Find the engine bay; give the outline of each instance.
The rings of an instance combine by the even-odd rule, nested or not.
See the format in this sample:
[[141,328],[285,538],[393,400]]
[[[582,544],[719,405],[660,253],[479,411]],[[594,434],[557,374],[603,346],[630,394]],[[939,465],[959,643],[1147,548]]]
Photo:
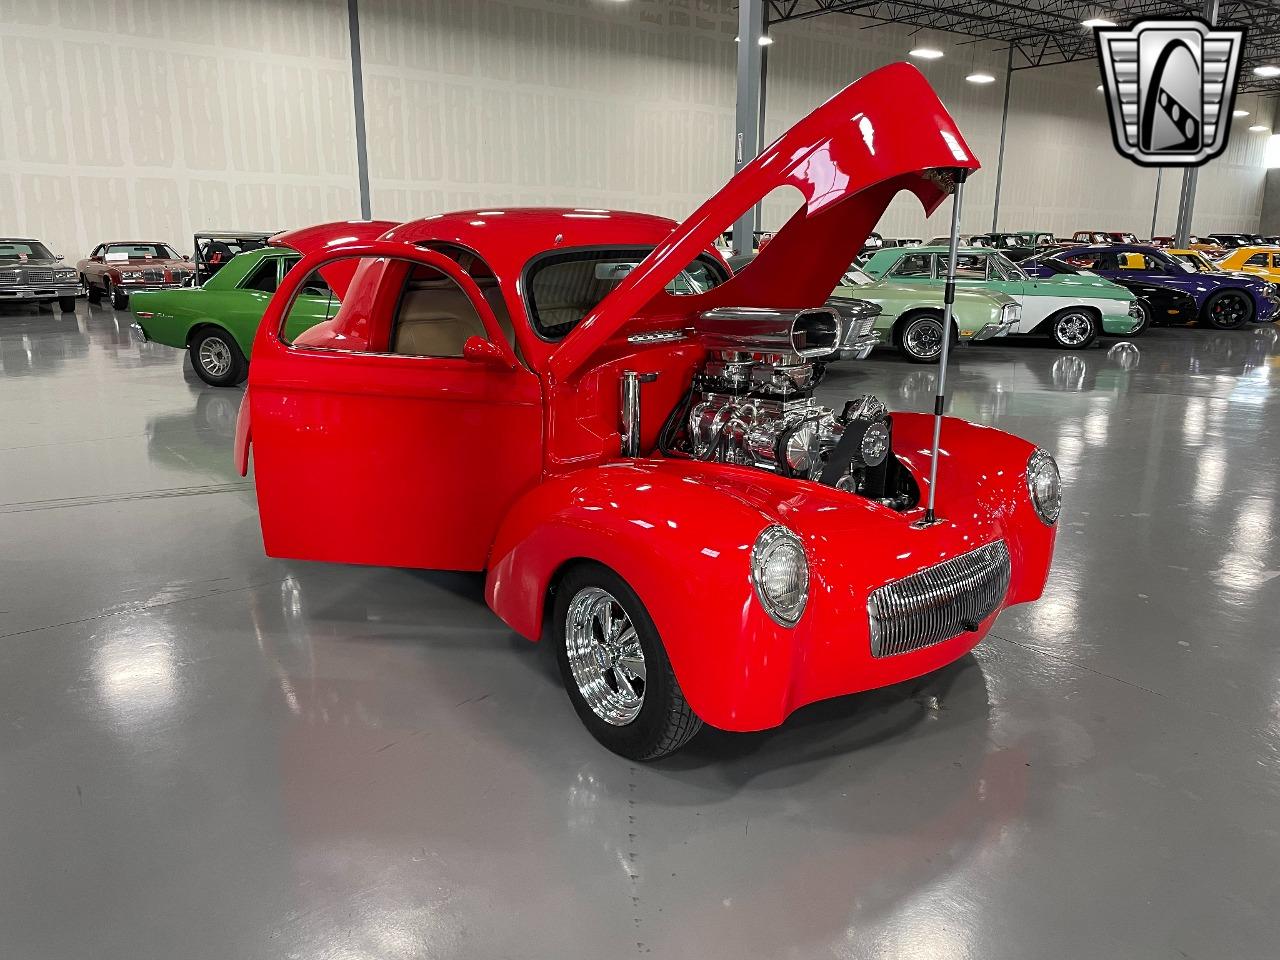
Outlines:
[[809,480],[864,497],[901,512],[919,503],[920,490],[911,474],[892,452],[892,418],[883,402],[869,394],[845,402],[839,413],[819,402],[814,393],[825,372],[825,361],[838,347],[841,334],[840,315],[828,308],[793,311],[724,308],[701,315],[696,330],[708,353],[682,402],[671,412],[659,436],[659,448],[665,455],[753,467],[789,477]]

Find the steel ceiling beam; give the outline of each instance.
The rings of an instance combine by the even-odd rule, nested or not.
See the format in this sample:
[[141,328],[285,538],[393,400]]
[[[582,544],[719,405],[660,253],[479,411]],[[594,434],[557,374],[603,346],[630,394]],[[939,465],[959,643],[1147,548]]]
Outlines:
[[[1015,52],[1015,71],[1072,62],[1095,60],[1096,52],[1091,34],[1080,22],[1100,10],[1099,0],[768,0],[769,19],[773,24],[841,13],[870,20],[867,28],[883,24],[897,24],[962,35],[973,39],[1012,46]],[[1280,4],[1273,0],[1220,0],[1217,23],[1222,26],[1245,26],[1249,32],[1239,91],[1280,93],[1280,78],[1259,78],[1252,75],[1252,68],[1263,63],[1280,63]],[[1203,5],[1195,0],[1106,0],[1101,4],[1112,18],[1123,24],[1145,17],[1202,15]]]

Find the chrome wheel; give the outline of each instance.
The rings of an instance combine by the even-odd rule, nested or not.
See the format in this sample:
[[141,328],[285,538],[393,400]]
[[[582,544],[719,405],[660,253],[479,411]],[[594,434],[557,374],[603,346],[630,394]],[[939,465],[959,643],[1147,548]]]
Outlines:
[[1064,346],[1072,347],[1084,345],[1091,337],[1093,329],[1092,319],[1083,313],[1073,311],[1062,315],[1055,321],[1054,331],[1056,339]]
[[635,720],[643,706],[646,683],[646,664],[639,638],[628,614],[615,598],[601,587],[583,587],[570,599],[565,625],[566,653],[573,678],[583,699],[597,717],[613,726],[624,726]]
[[939,355],[942,347],[942,324],[935,319],[926,317],[913,320],[904,332],[903,341],[906,348],[913,356],[925,359],[931,359]]
[[226,375],[231,368],[232,356],[229,344],[217,337],[208,337],[200,345],[197,356],[200,364],[207,374],[216,378],[220,378]]

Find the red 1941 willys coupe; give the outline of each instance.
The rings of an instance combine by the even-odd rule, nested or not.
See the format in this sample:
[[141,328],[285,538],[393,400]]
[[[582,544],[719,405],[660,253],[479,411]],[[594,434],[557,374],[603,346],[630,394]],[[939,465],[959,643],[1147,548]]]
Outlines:
[[[374,241],[318,226],[280,238],[307,256],[282,282],[259,329],[235,451],[242,474],[252,451],[265,548],[273,557],[485,572],[487,603],[519,635],[552,640],[571,702],[586,726],[607,748],[634,759],[658,758],[682,746],[705,723],[733,732],[774,727],[803,704],[899,682],[937,669],[972,650],[1004,607],[1040,597],[1047,578],[1060,502],[1057,468],[1048,454],[1016,436],[949,417],[942,422],[934,519],[925,515],[934,420],[928,414],[889,413],[875,397],[862,396],[834,412],[812,396],[821,363],[841,338],[842,317],[823,304],[895,193],[910,189],[931,212],[977,162],[920,72],[899,63],[864,77],[804,118],[681,225],[653,216],[588,209],[497,209],[438,215],[396,226]],[[712,246],[721,232],[772,189],[796,187],[800,208],[750,265],[731,277]],[[320,268],[342,302],[336,315],[288,341],[283,332],[291,305],[312,272]]]

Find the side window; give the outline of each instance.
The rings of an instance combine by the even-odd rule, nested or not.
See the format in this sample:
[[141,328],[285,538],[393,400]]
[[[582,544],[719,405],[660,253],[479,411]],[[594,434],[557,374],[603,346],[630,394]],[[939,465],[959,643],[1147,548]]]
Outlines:
[[426,265],[414,265],[405,282],[393,321],[389,345],[390,353],[426,357],[463,357],[463,344],[473,335],[488,339],[488,334],[473,301],[452,278]]
[[260,262],[249,274],[241,285],[241,289],[254,290],[270,294],[277,290],[280,279],[278,257],[267,257]]
[[1248,258],[1245,262],[1244,266],[1253,266],[1264,267],[1268,266],[1268,255],[1263,253],[1258,253]]
[[933,274],[932,269],[933,258],[932,254],[910,254],[900,258],[888,272],[890,276],[913,278],[932,278]]
[[987,265],[990,258],[981,254],[958,254],[956,262],[956,279],[983,280],[987,279]]

